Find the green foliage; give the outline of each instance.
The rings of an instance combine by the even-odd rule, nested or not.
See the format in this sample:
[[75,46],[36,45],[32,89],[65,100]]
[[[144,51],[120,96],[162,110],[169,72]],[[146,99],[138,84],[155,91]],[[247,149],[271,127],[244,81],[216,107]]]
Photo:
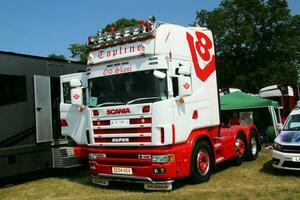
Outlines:
[[139,24],[139,21],[135,19],[130,19],[122,18],[118,20],[117,21],[107,25],[104,29],[105,32],[109,31],[111,27],[112,27],[116,30],[122,29],[126,27],[133,26],[135,26]]
[[[89,53],[90,48],[91,47],[86,44],[80,44],[76,43],[74,44],[70,44],[68,48],[71,52],[72,56],[70,57],[75,58],[77,58],[82,62],[86,63],[87,61],[88,51]],[[128,19],[122,18],[112,23],[107,25],[104,29],[105,32],[109,31],[111,27],[114,27],[116,30],[130,26],[134,26],[138,24],[139,23],[137,20],[133,19]]]
[[80,44],[76,43],[74,44],[70,44],[68,48],[71,52],[72,56],[70,57],[75,58],[79,58],[80,61],[84,63],[88,62],[87,61],[87,57],[90,47],[86,44]]
[[205,26],[212,30],[215,40],[217,57],[218,79],[221,87],[236,87],[248,92],[252,92],[256,93],[262,87],[273,84],[295,84],[298,80],[298,72],[300,64],[300,33],[300,15],[291,16],[288,7],[286,0],[223,0],[218,8],[211,11],[202,10],[197,13],[195,25]]
[[48,58],[60,60],[66,60],[65,56],[63,55],[50,54],[49,53]]

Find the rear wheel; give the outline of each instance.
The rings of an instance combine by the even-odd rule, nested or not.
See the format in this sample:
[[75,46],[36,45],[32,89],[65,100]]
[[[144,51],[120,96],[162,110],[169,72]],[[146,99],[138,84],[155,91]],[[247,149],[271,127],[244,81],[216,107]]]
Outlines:
[[255,132],[256,131],[252,130],[250,132],[250,142],[248,146],[248,150],[247,155],[248,160],[256,160],[258,155],[258,139],[255,134]]
[[236,154],[235,163],[236,165],[240,165],[245,159],[246,153],[247,148],[246,143],[245,137],[242,135],[244,134],[238,133],[235,143],[236,150]]
[[194,148],[192,153],[191,170],[191,178],[195,183],[199,183],[203,182],[208,181],[211,175],[213,159],[212,158],[213,156],[211,148],[207,142],[205,141],[199,141],[201,142],[197,142]]

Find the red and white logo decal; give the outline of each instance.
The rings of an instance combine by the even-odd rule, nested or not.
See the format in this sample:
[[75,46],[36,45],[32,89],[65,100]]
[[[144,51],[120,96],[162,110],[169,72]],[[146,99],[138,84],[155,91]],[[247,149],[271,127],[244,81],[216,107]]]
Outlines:
[[76,94],[72,97],[77,100],[78,98],[79,100],[80,95]]
[[183,84],[183,86],[185,89],[189,89],[190,85],[190,84],[186,82],[187,83]]
[[129,108],[119,108],[115,109],[108,109],[107,111],[107,115],[122,114],[124,114],[131,113]]
[[[205,82],[210,75],[215,71],[215,55],[211,55],[211,54],[209,50],[213,47],[213,43],[212,42],[208,36],[201,32],[195,32],[197,40],[195,42],[193,36],[187,32],[186,36],[189,46],[191,53],[192,59],[194,66],[195,71],[197,76],[201,81]],[[204,66],[200,66],[198,58],[199,55],[202,60],[207,64]]]

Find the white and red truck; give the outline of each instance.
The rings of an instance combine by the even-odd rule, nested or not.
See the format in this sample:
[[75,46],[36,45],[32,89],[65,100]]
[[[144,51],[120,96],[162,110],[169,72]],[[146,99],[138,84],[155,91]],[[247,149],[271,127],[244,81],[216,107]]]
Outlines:
[[[90,173],[94,183],[107,186],[110,181],[138,182],[144,184],[145,189],[156,190],[170,190],[175,179],[189,177],[196,183],[207,181],[210,177],[213,166],[232,158],[239,164],[246,158],[252,161],[256,159],[260,146],[258,141],[259,137],[255,125],[224,127],[220,127],[220,113],[213,38],[211,31],[202,27],[184,27],[173,24],[159,22],[150,17],[149,21],[143,22],[137,26],[111,32],[105,32],[99,31],[96,36],[89,37],[89,44],[91,48],[88,58],[87,72],[61,76],[61,84],[69,87],[62,88],[61,118],[66,123],[62,130],[63,134],[72,138],[78,144],[86,147],[89,157]],[[72,98],[69,104],[64,103],[64,96]]]

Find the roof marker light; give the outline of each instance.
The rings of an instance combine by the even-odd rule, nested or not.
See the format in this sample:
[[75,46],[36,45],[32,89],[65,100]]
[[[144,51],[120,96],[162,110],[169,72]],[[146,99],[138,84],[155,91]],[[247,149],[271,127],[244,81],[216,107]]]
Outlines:
[[109,30],[110,33],[112,33],[116,32],[116,29],[114,27],[110,27]]
[[157,19],[153,16],[150,16],[149,19],[150,22],[154,23],[156,20]]
[[156,21],[155,17],[151,16],[147,21],[143,20],[138,21],[138,25],[134,26],[128,27],[118,30],[114,27],[109,27],[107,32],[104,32],[103,29],[99,29],[96,34],[95,36],[90,36],[88,39],[88,45],[97,45],[98,48],[103,47],[107,47],[113,45],[130,41],[141,40],[150,38],[155,34],[151,35],[151,33],[160,25]]
[[139,24],[144,25],[145,23],[145,21],[144,20],[140,20],[139,23]]
[[146,30],[147,32],[151,30],[152,29],[152,25],[150,21],[147,21],[145,24]]
[[93,43],[94,41],[93,42],[93,38],[94,37],[90,36],[88,38],[88,43],[89,45]]

